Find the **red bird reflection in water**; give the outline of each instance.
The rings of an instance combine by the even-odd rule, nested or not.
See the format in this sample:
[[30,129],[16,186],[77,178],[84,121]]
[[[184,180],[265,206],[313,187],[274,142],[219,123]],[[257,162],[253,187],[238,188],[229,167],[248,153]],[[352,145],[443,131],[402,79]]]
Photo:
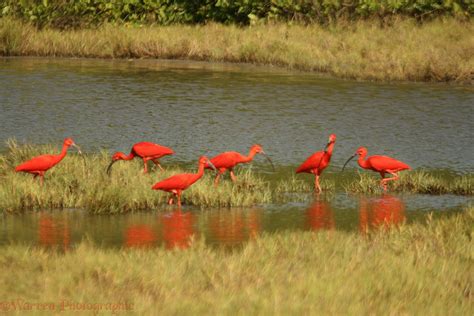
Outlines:
[[58,220],[54,220],[50,215],[46,214],[40,214],[38,231],[39,243],[42,247],[50,248],[48,247],[58,247],[58,249],[62,249],[64,251],[68,251],[70,244],[70,233],[68,224],[66,220],[63,222]]
[[367,233],[370,228],[382,227],[387,228],[399,225],[405,221],[405,206],[403,200],[391,195],[385,194],[380,197],[373,199],[368,199],[365,197],[361,197],[359,207],[360,215],[360,232]]
[[239,244],[248,239],[254,239],[260,234],[261,228],[261,210],[257,209],[243,210],[234,210],[228,211],[215,211],[210,214],[209,223],[209,227],[213,238],[221,244],[225,246],[231,246]]
[[195,221],[194,215],[190,212],[183,212],[179,209],[178,209],[170,213],[161,216],[161,220],[163,227],[163,238],[167,249],[178,248],[184,249],[190,246],[192,237],[195,235],[194,228],[193,226]]
[[256,209],[252,209],[247,212],[247,229],[249,237],[250,238],[257,238],[260,233],[262,227],[261,226],[261,210]]
[[330,205],[328,201],[321,201],[318,199],[309,207],[306,213],[307,215],[307,223],[310,229],[315,231],[324,229],[331,230],[335,229],[335,224],[333,212]]
[[132,248],[144,248],[153,246],[156,242],[157,238],[156,235],[151,226],[143,224],[141,225],[133,225],[127,228],[125,235],[125,246]]

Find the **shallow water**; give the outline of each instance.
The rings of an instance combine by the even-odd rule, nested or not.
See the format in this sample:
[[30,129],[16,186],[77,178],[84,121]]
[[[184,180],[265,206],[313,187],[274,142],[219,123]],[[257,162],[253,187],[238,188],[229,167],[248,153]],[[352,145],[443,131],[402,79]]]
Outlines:
[[[322,77],[317,75],[244,65],[215,64],[190,62],[62,59],[0,58],[0,150],[5,150],[5,140],[15,138],[21,142],[61,144],[63,137],[71,137],[88,152],[95,152],[101,149],[128,151],[134,142],[151,141],[174,148],[176,155],[162,159],[162,165],[195,161],[200,154],[212,155],[227,150],[247,151],[252,143],[261,143],[278,168],[273,174],[260,157],[252,168],[263,172],[267,180],[274,181],[290,176],[297,165],[313,152],[323,148],[330,133],[335,133],[338,137],[330,168],[325,173],[327,178],[337,180],[355,176],[352,171],[341,176],[337,171],[359,145],[367,146],[370,154],[386,154],[406,162],[414,168],[429,168],[447,176],[474,172],[474,91],[474,87],[440,84],[354,82]],[[371,229],[424,219],[428,211],[433,211],[435,217],[456,213],[472,201],[470,197],[409,195],[348,196],[338,190],[338,194],[322,197],[314,202],[310,195],[298,202],[241,209],[216,209],[202,210],[185,207],[181,212],[167,207],[161,209],[124,215],[98,216],[89,214],[86,210],[48,211],[1,216],[0,244],[23,243],[48,247],[56,245],[67,250],[85,238],[107,247],[161,246],[170,247],[187,247],[191,239],[203,238],[212,246],[234,246],[265,233],[276,233],[283,230],[308,230],[331,229],[365,232]],[[301,178],[312,181],[311,176],[302,174]]]
[[433,218],[451,215],[460,211],[469,198],[456,196],[399,195],[385,194],[367,197],[339,194],[329,197],[322,197],[307,202],[278,205],[257,206],[252,208],[210,209],[201,210],[187,207],[180,210],[170,207],[154,210],[118,215],[93,215],[83,210],[70,210],[35,212],[16,215],[5,214],[1,217],[0,236],[0,244],[16,243],[66,250],[74,248],[81,240],[88,240],[100,246],[117,248],[144,247],[188,248],[192,242],[203,238],[207,244],[217,247],[231,247],[238,246],[265,233],[277,233],[283,231],[309,231],[332,230],[356,231],[363,234],[375,229],[383,229],[415,221],[426,220],[427,212],[433,212]]
[[461,173],[474,171],[473,123],[474,119],[474,87],[439,84],[358,82],[319,77],[312,74],[274,70],[267,68],[221,64],[177,62],[106,60],[9,58],[0,60],[0,110],[2,121],[0,128],[0,144],[9,138],[36,143],[52,143],[60,145],[64,137],[70,136],[87,151],[102,149],[129,151],[132,144],[139,141],[152,141],[173,148],[177,155],[166,160],[191,161],[203,153],[211,155],[228,150],[247,151],[252,143],[261,143],[277,165],[296,165],[312,153],[323,148],[331,132],[338,136],[332,163],[339,166],[360,146],[365,145],[371,154],[386,154],[406,162],[413,167],[443,168]]

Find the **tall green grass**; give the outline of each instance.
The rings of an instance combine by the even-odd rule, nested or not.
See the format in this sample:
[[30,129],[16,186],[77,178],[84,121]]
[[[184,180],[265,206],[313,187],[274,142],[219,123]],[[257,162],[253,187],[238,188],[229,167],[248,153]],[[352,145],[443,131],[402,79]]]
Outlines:
[[[104,151],[99,153],[89,154],[84,157],[75,154],[73,150],[56,166],[46,172],[44,185],[40,185],[40,181],[29,174],[14,172],[15,166],[39,154],[59,152],[59,148],[49,145],[19,145],[11,139],[8,143],[8,152],[0,156],[0,211],[15,212],[24,210],[70,208],[85,208],[94,213],[116,213],[155,209],[167,203],[169,193],[151,190],[153,184],[174,174],[186,172],[196,172],[196,163],[189,164],[184,170],[183,166],[170,165],[165,157],[162,162],[166,171],[156,170],[144,175],[141,159],[129,162],[121,161],[115,164],[110,176],[105,172],[111,158],[110,154]],[[213,184],[214,172],[206,171],[204,177],[184,192],[182,197],[184,204],[202,207],[241,207],[272,203],[284,203],[290,201],[304,201],[310,199],[314,189],[312,177],[290,175],[287,179],[268,181],[250,169],[244,169],[237,174],[238,181],[234,184],[227,177],[216,188]],[[445,194],[474,195],[473,174],[443,178],[422,170],[402,173],[400,180],[389,184],[389,191],[431,194]],[[323,177],[321,184],[325,194],[332,194],[338,191],[341,187],[348,192],[357,193],[376,193],[381,191],[379,184],[380,179],[375,175],[363,172],[359,178],[345,179],[336,175]]]
[[[474,195],[474,175],[472,174],[457,176],[452,179],[448,179],[433,175],[426,171],[422,170],[417,170],[413,171],[400,173],[400,180],[388,182],[388,190],[394,192],[405,192],[437,195],[442,194]],[[376,193],[381,191],[380,180],[380,176],[367,173],[359,173],[359,180],[347,182],[343,186],[346,192],[355,193]]]
[[373,80],[452,81],[472,83],[474,68],[473,37],[474,25],[471,21],[463,22],[452,19],[445,19],[419,24],[412,20],[400,20],[387,27],[373,21],[360,21],[346,24],[342,23],[325,27],[315,24],[306,25],[274,24],[256,25],[244,28],[233,25],[212,24],[188,26],[184,25],[161,26],[135,26],[105,24],[95,29],[83,29],[64,31],[48,28],[38,29],[27,23],[9,18],[0,18],[0,56],[96,57],[101,58],[148,58],[202,60],[217,62],[241,62],[276,66],[299,70],[320,72],[343,78]]
[[[97,213],[113,213],[156,208],[166,203],[169,197],[169,193],[151,190],[153,184],[174,174],[186,172],[196,172],[197,163],[190,165],[188,171],[176,166],[167,166],[166,159],[162,159],[166,170],[143,174],[143,164],[135,161],[130,162],[122,161],[115,163],[111,175],[105,173],[112,156],[105,152],[88,155],[83,159],[72,151],[56,166],[46,172],[45,179],[43,186],[29,174],[19,173],[14,173],[14,167],[24,161],[42,153],[58,153],[59,149],[50,145],[38,146],[26,145],[20,146],[11,139],[8,143],[9,149],[8,154],[0,156],[0,209],[9,212],[13,212],[28,209],[61,208],[85,208]],[[239,175],[236,185],[224,182],[216,189],[213,184],[214,173],[206,171],[205,176],[183,193],[183,202],[188,205],[209,206],[248,206],[260,203],[267,203],[270,199],[271,193],[267,184],[252,172],[244,172]]]
[[0,246],[0,277],[2,281],[0,292],[3,302],[12,302],[2,308],[14,307],[13,302],[50,303],[59,309],[63,303],[89,304],[92,313],[95,303],[102,304],[111,303],[127,305],[137,314],[185,314],[189,315],[228,314],[288,315],[292,314],[388,314],[445,315],[471,315],[474,308],[473,292],[474,272],[474,208],[470,207],[461,214],[436,220],[427,219],[427,224],[403,225],[396,229],[375,231],[367,236],[340,231],[300,232],[285,232],[273,235],[265,235],[247,243],[240,250],[230,251],[212,248],[197,240],[188,250],[168,251],[162,248],[145,250],[102,249],[86,241],[65,254],[17,245]]

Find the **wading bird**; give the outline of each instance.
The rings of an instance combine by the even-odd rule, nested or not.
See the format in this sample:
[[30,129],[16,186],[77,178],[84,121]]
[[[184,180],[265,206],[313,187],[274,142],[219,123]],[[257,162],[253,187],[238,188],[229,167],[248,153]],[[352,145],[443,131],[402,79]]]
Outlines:
[[309,157],[297,168],[296,173],[311,173],[315,175],[314,189],[319,193],[322,191],[319,182],[319,178],[325,168],[329,165],[333,150],[336,139],[336,135],[332,133],[329,137],[329,140],[324,150],[316,152]]
[[[263,150],[262,145],[254,144],[250,149],[248,156],[245,156],[237,152],[231,151],[222,153],[214,157],[210,160],[215,167],[219,171],[214,181],[215,185],[217,185],[220,177],[226,170],[230,170],[230,177],[234,183],[236,179],[233,169],[237,164],[251,162],[256,154],[263,154],[270,163],[274,169],[273,163]],[[210,166],[206,166],[206,168],[210,168]]]
[[60,162],[66,155],[67,151],[70,146],[76,147],[78,151],[81,155],[82,153],[80,149],[74,142],[71,138],[66,138],[63,143],[63,145],[61,153],[57,155],[53,155],[47,154],[38,156],[31,159],[17,166],[15,169],[16,172],[26,172],[34,175],[34,179],[39,175],[42,184],[44,181],[44,173],[51,168]]
[[178,206],[181,206],[181,197],[182,191],[186,189],[193,184],[203,176],[205,166],[208,165],[215,170],[217,169],[215,167],[206,156],[201,156],[199,159],[198,168],[198,172],[195,174],[177,174],[159,182],[152,186],[152,190],[160,190],[172,193],[173,195],[168,202],[170,205],[174,203],[173,197],[177,197]]
[[112,160],[107,169],[107,173],[110,174],[112,166],[114,163],[120,160],[131,160],[137,156],[143,159],[144,165],[144,173],[148,172],[147,166],[147,162],[150,160],[162,170],[163,170],[158,160],[160,158],[166,155],[170,155],[175,154],[173,150],[167,147],[156,144],[149,142],[140,142],[133,145],[130,153],[128,156],[121,152],[117,152],[112,156]]
[[[385,192],[387,188],[387,182],[396,180],[399,178],[398,173],[399,171],[411,169],[411,167],[404,163],[393,158],[386,156],[375,155],[369,157],[365,160],[368,150],[364,147],[359,147],[353,156],[352,156],[347,160],[342,169],[343,170],[350,160],[352,160],[355,156],[359,155],[358,162],[359,166],[365,169],[372,170],[379,173],[381,175],[382,179],[380,183]],[[391,178],[384,178],[386,172],[394,176]]]

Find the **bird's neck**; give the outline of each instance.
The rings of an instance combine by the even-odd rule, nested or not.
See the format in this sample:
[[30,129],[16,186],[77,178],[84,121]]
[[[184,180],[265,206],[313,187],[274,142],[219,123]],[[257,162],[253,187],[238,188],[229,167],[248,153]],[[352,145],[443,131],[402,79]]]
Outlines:
[[330,143],[327,148],[326,151],[326,152],[329,156],[330,158],[333,152],[334,147],[334,143]]
[[60,153],[57,157],[58,157],[58,162],[60,161],[66,156],[68,148],[70,147],[66,145],[63,145],[62,149]]
[[125,156],[123,160],[132,160],[135,156],[135,154],[132,150],[128,156],[127,157],[124,153],[124,157]]
[[207,164],[199,164],[197,173],[196,174],[198,177],[198,179],[202,177],[204,173],[205,165]]
[[194,173],[194,178],[192,179],[192,183],[196,182],[198,180],[203,176],[205,167],[206,164],[199,164],[197,173],[195,175]]
[[242,162],[248,162],[252,161],[256,154],[256,152],[252,150],[250,150],[248,155],[247,156],[243,156]]
[[361,154],[358,159],[358,163],[360,167],[365,169],[369,169],[370,167],[368,163],[365,159],[367,155],[367,153],[363,153],[365,154]]

